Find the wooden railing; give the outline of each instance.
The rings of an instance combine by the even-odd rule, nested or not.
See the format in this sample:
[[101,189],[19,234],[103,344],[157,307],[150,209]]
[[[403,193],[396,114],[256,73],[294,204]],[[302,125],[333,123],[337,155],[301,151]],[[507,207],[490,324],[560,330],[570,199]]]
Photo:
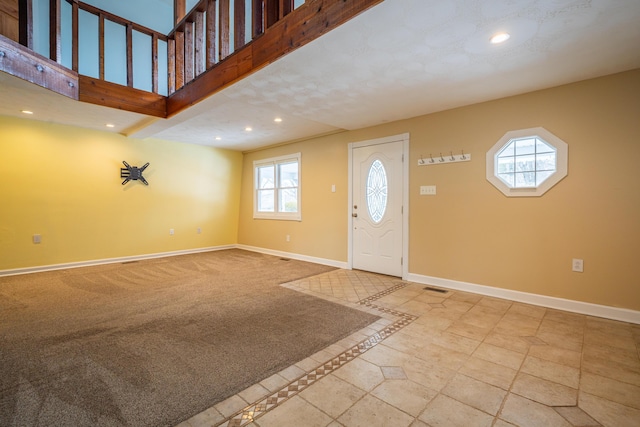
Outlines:
[[[216,22],[216,0],[202,0],[188,13],[168,35],[167,55],[168,63],[168,91],[170,95],[214,65],[220,58],[224,58],[228,53],[229,28],[228,21],[229,14],[221,11],[218,26]],[[216,38],[217,28],[225,29],[219,33],[219,56],[216,55]],[[221,0],[221,10],[224,7]],[[228,0],[226,2],[227,9],[229,4]]]
[[[151,92],[170,95],[245,45],[248,41],[246,35],[251,33],[251,40],[261,35],[268,28],[294,10],[294,0],[200,0],[188,13],[176,14],[177,24],[168,36],[78,0],[49,0],[49,58],[62,64],[62,3],[66,2],[71,5],[71,67],[74,71],[79,72],[80,38],[89,36],[79,33],[80,10],[98,17],[99,74],[98,79],[105,80],[105,20],[123,26],[126,30],[126,83],[127,87],[134,87],[134,69],[133,65],[134,51],[133,35],[137,32],[150,37],[151,49]],[[20,0],[21,18],[21,43],[33,50],[33,0]],[[164,45],[159,47],[159,41],[166,42],[166,51],[167,64],[158,65],[158,49],[165,49]],[[167,71],[167,87],[160,90],[158,77],[159,69]],[[249,29],[245,18],[247,4],[251,8]],[[180,3],[184,9],[184,0],[176,0],[176,8]],[[233,10],[233,21],[230,17]]]
[[[78,72],[79,50],[79,14],[80,10],[87,12],[98,17],[99,75],[99,80],[105,80],[105,20],[124,26],[126,30],[126,81],[128,87],[134,87],[133,56],[133,33],[137,32],[150,37],[151,41],[151,72],[152,92],[159,93],[158,80],[158,40],[167,42],[167,37],[163,34],[77,0],[65,0],[72,5],[72,69]],[[61,37],[60,18],[61,14],[60,5],[62,0],[50,0],[51,7],[50,18],[50,51],[51,59],[56,60],[60,57],[61,45]]]
[[[77,88],[75,98],[82,101],[158,117],[170,117],[315,39],[384,0],[201,0],[187,13],[185,6],[186,0],[174,0],[175,28],[165,35],[77,0],[49,0],[49,57],[59,64],[76,72],[74,82],[61,73],[60,80]],[[46,55],[40,38],[38,52],[34,52],[32,0],[18,0],[20,5],[20,43],[34,54]],[[114,53],[109,39],[114,31],[105,31],[107,21],[126,29],[125,53],[126,79],[121,68],[111,63]],[[0,62],[0,71],[10,71],[19,76],[28,76],[30,68],[24,69],[12,58]],[[143,68],[142,72],[152,71],[140,77],[141,61],[146,61],[145,55],[139,54],[140,37],[137,32],[150,39],[151,46],[149,62]],[[96,34],[85,28],[86,13],[97,17]],[[98,40],[97,49],[86,42],[81,42],[85,36]],[[92,65],[87,67],[87,56]],[[70,37],[66,25],[71,27]],[[118,76],[112,79],[115,69]],[[121,57],[114,57],[122,64]],[[46,10],[39,15],[48,15]]]
[[[264,33],[265,29],[271,26],[294,10],[294,0],[251,0],[251,29],[246,21],[246,0],[200,0],[186,16],[182,17],[176,26],[168,35],[168,93],[172,94],[204,72],[226,58],[232,52],[231,43],[233,34],[233,51],[237,51],[247,43],[246,36],[250,29],[251,41]],[[230,10],[233,10],[233,23],[230,19]]]

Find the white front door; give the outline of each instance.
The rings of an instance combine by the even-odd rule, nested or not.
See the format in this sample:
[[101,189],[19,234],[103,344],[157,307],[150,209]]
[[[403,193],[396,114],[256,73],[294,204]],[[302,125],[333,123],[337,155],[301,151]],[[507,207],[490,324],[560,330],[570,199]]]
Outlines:
[[351,208],[352,222],[352,268],[396,276],[402,276],[403,234],[403,140],[353,148],[352,153],[352,204]]

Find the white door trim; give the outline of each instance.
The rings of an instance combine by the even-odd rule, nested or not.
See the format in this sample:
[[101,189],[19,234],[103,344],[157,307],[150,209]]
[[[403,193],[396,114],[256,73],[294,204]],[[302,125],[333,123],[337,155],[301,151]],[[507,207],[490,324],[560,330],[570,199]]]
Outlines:
[[353,169],[352,165],[353,157],[353,151],[355,148],[401,141],[403,142],[403,164],[402,168],[403,184],[403,198],[402,202],[403,206],[402,217],[403,230],[402,255],[403,260],[402,267],[402,279],[405,281],[408,275],[409,267],[408,257],[409,253],[409,223],[408,219],[409,207],[409,133],[406,133],[397,135],[370,140],[351,143],[348,144],[348,203],[347,207],[348,227],[348,268],[353,269],[353,220],[352,216],[353,196]]

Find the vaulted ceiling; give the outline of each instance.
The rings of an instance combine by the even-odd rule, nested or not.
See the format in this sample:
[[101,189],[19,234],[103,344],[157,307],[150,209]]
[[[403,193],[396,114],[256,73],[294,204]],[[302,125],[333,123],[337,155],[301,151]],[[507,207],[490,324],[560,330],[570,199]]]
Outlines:
[[[34,110],[34,119],[122,133],[135,138],[157,138],[241,150],[246,150],[343,130],[351,130],[628,70],[640,67],[640,1],[635,0],[409,0],[386,0],[340,27],[169,119],[155,119],[141,115],[73,101],[0,72],[0,95],[15,102],[0,104],[0,115],[21,116],[20,109]],[[490,36],[502,31],[509,33],[512,37],[501,45],[489,43]],[[108,121],[116,126],[110,131],[104,127]]]

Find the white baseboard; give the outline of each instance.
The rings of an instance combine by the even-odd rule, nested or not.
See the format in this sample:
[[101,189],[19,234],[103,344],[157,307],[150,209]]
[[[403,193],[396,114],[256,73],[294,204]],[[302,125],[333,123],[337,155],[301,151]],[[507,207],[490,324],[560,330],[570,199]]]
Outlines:
[[236,248],[276,256],[283,257],[346,269],[348,268],[348,263],[291,253],[250,246],[233,244],[229,245],[184,250],[131,256],[66,263],[4,270],[0,270],[0,277],[49,271],[107,264],[127,262],[149,259],[206,252],[223,250]]
[[198,253],[222,250],[235,248],[237,245],[226,245],[224,246],[208,247],[202,248],[174,251],[150,254],[122,257],[95,260],[58,264],[4,270],[0,270],[0,277],[49,271],[90,266],[127,262],[150,259]]
[[[595,304],[530,293],[435,277],[409,273],[404,280],[422,284],[436,286],[443,288],[463,291],[540,306],[593,316],[632,323],[640,325],[640,311]],[[5,270],[0,270],[0,277],[82,267],[174,256],[231,249],[235,248],[255,252],[325,265],[337,268],[349,269],[349,263],[333,260],[239,244],[226,245],[150,254],[85,261]]]
[[293,253],[292,253],[245,245],[239,244],[234,247],[239,249],[282,257],[319,264],[345,269],[349,268],[347,262],[342,262],[334,260],[314,257]]
[[518,291],[440,278],[409,273],[406,280],[417,283],[436,286],[443,288],[463,291],[515,301],[550,308],[604,318],[632,323],[636,324],[640,324],[640,311],[595,304]]

